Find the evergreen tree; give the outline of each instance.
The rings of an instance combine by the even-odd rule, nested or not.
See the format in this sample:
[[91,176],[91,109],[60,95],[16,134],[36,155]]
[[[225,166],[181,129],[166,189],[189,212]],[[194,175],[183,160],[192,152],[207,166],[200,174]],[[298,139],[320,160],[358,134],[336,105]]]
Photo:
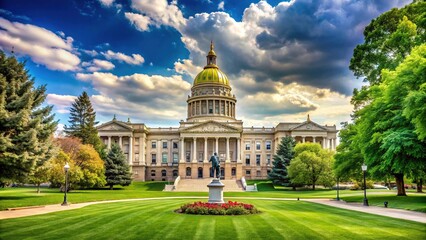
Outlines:
[[126,157],[125,156],[118,145],[113,144],[105,160],[105,170],[106,168],[105,174],[107,183],[112,191],[114,185],[128,186],[131,182],[131,175],[129,166],[126,161]]
[[93,108],[89,98],[88,94],[84,91],[75,101],[72,105],[70,112],[70,121],[69,119],[70,126],[65,126],[65,132],[68,136],[73,137],[79,138],[83,144],[90,144],[100,153],[102,150],[102,143],[98,135],[98,132],[95,125],[99,123],[95,121],[96,117],[96,113]]
[[273,164],[271,172],[268,174],[268,178],[273,181],[273,184],[278,185],[290,185],[290,181],[289,181],[287,168],[290,164],[290,161],[293,159],[295,142],[292,137],[287,136],[287,137],[282,138],[276,154],[273,159]]
[[52,106],[42,106],[46,96],[46,86],[34,87],[34,77],[32,79],[25,68],[25,63],[18,62],[14,56],[8,57],[0,50],[0,181],[16,181],[24,180],[36,166],[40,166],[49,159],[53,148],[51,140],[57,124],[52,113]]

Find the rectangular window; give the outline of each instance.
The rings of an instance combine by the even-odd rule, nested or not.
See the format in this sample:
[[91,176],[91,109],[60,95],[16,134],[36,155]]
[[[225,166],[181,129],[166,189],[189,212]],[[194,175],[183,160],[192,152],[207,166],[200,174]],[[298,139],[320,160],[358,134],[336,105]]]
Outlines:
[[168,159],[167,155],[169,154],[166,153],[162,153],[162,163],[167,163]]
[[225,113],[225,102],[223,101],[221,101],[221,114],[224,115]]
[[215,100],[215,114],[219,114],[219,100]]
[[173,142],[173,149],[177,149],[178,147],[178,143],[177,142]]
[[259,177],[261,176],[261,171],[258,170],[256,173],[256,176]]
[[152,149],[156,149],[156,144],[157,146],[156,142],[157,143],[156,141],[152,141],[151,143],[151,147]]
[[265,144],[266,150],[271,150],[271,141],[266,141],[266,146]]
[[167,141],[163,141],[162,143],[163,149],[167,149],[168,145]]
[[[156,174],[155,170],[151,170],[151,176],[154,177],[156,176]],[[154,180],[153,178],[152,180]]]
[[202,114],[206,114],[207,112],[207,105],[206,101],[202,100]]
[[246,142],[245,145],[245,150],[250,150],[250,142]]
[[246,170],[246,175],[251,175],[251,171],[250,170]]
[[261,142],[260,141],[256,141],[256,150],[261,150]]
[[156,164],[156,154],[152,154],[152,163],[155,164]]
[[250,154],[246,154],[245,161],[246,161],[246,165],[250,165]]
[[189,150],[187,153],[186,151],[186,162],[190,162],[190,158],[191,154]]
[[173,153],[173,163],[178,163],[178,153]]
[[199,152],[198,161],[199,162],[203,162],[203,152]]
[[259,166],[260,166],[261,159],[261,155],[260,154],[256,154],[256,165]]
[[213,101],[211,100],[208,101],[209,114],[213,114]]
[[271,163],[271,154],[267,154],[266,157],[267,165],[270,165]]

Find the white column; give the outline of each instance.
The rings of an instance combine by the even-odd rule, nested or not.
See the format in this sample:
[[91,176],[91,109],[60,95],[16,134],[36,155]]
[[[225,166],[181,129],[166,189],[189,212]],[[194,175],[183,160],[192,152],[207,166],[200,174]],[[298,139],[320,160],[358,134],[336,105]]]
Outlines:
[[303,137],[303,143],[305,143],[305,137],[303,135],[302,139]]
[[196,139],[194,136],[193,141],[193,160],[191,161],[196,162],[197,162],[197,158],[196,154],[197,150],[196,152],[196,146],[197,142],[196,144]]
[[213,100],[213,115],[216,115],[215,108],[215,100]]
[[322,148],[325,149],[326,149],[326,139],[327,138],[323,137],[322,144]]
[[111,136],[108,136],[108,149],[112,148],[111,147]]
[[336,140],[334,137],[332,140],[332,150],[335,150],[336,148]]
[[219,151],[218,147],[219,145],[218,144],[218,139],[220,138],[216,137],[215,150],[215,151],[218,155],[219,157],[219,154],[218,149]]
[[128,158],[129,164],[131,167],[133,164],[133,137],[131,136],[129,136],[129,149],[128,154],[129,160]]
[[204,139],[204,162],[208,163],[206,162],[208,162],[207,153],[208,149],[207,151],[208,147],[207,146],[208,140],[206,136]]
[[119,136],[119,145],[121,150],[123,150],[122,147],[122,136]]
[[313,143],[316,143],[316,140],[314,136],[313,137]]
[[181,163],[185,162],[185,149],[184,142],[184,138],[183,136],[180,140],[181,154],[180,161]]
[[241,143],[240,138],[237,138],[237,156],[236,154],[237,160],[236,158],[237,162],[241,162]]
[[229,149],[229,137],[226,137],[226,162],[230,162]]

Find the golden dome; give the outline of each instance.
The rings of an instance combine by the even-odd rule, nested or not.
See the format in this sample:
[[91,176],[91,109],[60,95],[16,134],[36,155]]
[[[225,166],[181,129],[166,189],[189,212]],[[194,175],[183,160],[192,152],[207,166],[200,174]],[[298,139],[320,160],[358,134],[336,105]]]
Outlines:
[[207,64],[204,68],[204,70],[199,73],[195,78],[194,81],[193,86],[200,84],[209,83],[225,85],[230,86],[229,83],[228,77],[220,70],[216,64],[216,55],[214,51],[214,47],[213,42],[211,42],[210,49],[210,50],[207,56]]

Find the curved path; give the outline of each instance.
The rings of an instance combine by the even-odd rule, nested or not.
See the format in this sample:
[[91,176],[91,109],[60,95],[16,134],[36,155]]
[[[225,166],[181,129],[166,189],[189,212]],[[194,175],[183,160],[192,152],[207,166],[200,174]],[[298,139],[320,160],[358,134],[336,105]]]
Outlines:
[[[62,206],[58,204],[54,205],[39,206],[24,208],[16,208],[16,210],[12,210],[0,211],[0,220],[5,219],[16,218],[37,215],[60,211],[71,210],[76,209],[95,204],[112,203],[120,202],[137,201],[159,200],[166,199],[207,199],[208,197],[189,197],[166,197],[146,198],[130,199],[114,200],[80,203],[73,204],[66,206]],[[401,219],[414,221],[422,223],[426,223],[426,213],[397,209],[372,206],[365,207],[357,203],[347,203],[343,201],[338,201],[327,199],[300,199],[303,201],[311,202],[330,206],[345,209],[362,212],[378,215]],[[268,198],[246,197],[230,197],[233,199],[248,199],[263,200],[286,201],[295,201],[298,199],[292,198]]]

